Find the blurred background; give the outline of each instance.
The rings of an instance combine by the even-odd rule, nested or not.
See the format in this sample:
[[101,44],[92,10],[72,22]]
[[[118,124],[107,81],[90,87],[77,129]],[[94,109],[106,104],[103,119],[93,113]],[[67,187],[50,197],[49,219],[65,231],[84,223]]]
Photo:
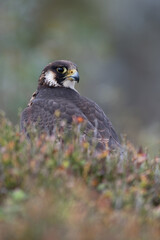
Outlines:
[[77,87],[78,91],[83,95],[87,96],[97,102],[104,110],[111,120],[116,130],[120,134],[127,134],[128,138],[137,146],[141,145],[146,146],[150,149],[159,149],[160,143],[160,112],[159,108],[160,98],[160,7],[160,0],[98,0],[73,0],[67,1],[63,0],[0,0],[0,108],[6,112],[6,116],[15,124],[19,123],[19,118],[18,114],[27,104],[33,92],[36,90],[38,78],[43,68],[50,62],[59,59],[67,59],[73,61],[78,65],[80,74],[80,83]]

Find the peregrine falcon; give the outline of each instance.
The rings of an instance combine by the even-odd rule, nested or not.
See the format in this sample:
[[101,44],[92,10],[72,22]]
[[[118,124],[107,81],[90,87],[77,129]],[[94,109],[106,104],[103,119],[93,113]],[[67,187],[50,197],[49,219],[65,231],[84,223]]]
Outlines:
[[38,87],[36,91],[33,95],[27,107],[23,111],[21,115],[20,125],[22,131],[26,132],[27,130],[26,126],[31,126],[38,122],[38,128],[50,135],[54,134],[54,128],[56,124],[57,112],[59,116],[59,120],[65,120],[68,127],[71,129],[72,123],[75,117],[81,119],[83,119],[86,123],[86,135],[90,130],[96,133],[96,137],[100,143],[106,145],[106,142],[110,148],[114,148],[120,145],[118,137],[110,121],[105,114],[101,108],[93,101],[85,97],[81,96],[79,92],[75,88],[75,83],[79,81],[79,75],[77,67],[74,63],[64,60],[58,60],[47,65],[43,70],[39,78],[38,83]]

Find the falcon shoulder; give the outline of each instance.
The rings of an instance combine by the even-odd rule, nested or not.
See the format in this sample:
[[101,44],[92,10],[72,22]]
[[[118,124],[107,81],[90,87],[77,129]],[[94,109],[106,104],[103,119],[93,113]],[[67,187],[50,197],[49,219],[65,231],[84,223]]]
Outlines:
[[[54,89],[52,95],[50,95],[50,88],[49,90],[47,89],[43,91],[36,95],[36,96],[32,101],[27,108],[25,108],[21,115],[21,128],[24,132],[25,131],[27,126],[33,126],[34,124],[38,125],[39,130],[43,130],[51,135],[52,134],[55,126],[56,128],[57,122],[57,121],[61,122],[59,121],[65,120],[68,126],[72,124],[74,116],[83,118],[83,120],[85,120],[87,124],[87,129],[93,129],[94,127],[91,122],[89,122],[87,118],[83,112],[81,110],[74,102],[74,95],[77,94],[77,93],[70,89],[64,89],[66,88],[62,89]],[[69,95],[64,93],[69,93],[67,92],[71,93]],[[58,114],[60,116],[57,116],[57,112]]]
[[85,97],[79,97],[82,99],[79,101],[77,101],[77,104],[88,120],[97,130],[102,140],[108,139],[111,145],[115,144],[119,145],[119,139],[115,131],[111,122],[107,117],[104,112],[98,104],[91,100]]

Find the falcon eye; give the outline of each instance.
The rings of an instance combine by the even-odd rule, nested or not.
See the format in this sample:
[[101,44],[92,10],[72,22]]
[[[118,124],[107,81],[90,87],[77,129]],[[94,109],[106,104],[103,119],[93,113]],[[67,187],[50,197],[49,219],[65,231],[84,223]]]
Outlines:
[[67,72],[67,68],[65,67],[59,67],[55,70],[57,70],[57,72],[63,74]]

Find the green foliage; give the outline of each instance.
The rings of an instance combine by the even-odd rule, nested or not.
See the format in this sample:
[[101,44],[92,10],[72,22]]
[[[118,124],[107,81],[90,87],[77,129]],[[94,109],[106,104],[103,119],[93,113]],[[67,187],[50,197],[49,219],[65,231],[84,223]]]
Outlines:
[[30,140],[7,120],[2,113],[0,116],[0,233],[1,231],[0,239],[38,239],[42,239],[46,240],[51,239],[126,239],[159,239],[160,198],[160,158],[158,157],[151,159],[148,154],[141,149],[137,151],[131,143],[124,141],[124,153],[106,151],[102,152],[97,152],[94,145],[89,144],[86,140],[82,139],[79,126],[73,125],[73,133],[69,135],[56,130],[56,136],[49,137],[44,134],[38,136],[33,130]]

